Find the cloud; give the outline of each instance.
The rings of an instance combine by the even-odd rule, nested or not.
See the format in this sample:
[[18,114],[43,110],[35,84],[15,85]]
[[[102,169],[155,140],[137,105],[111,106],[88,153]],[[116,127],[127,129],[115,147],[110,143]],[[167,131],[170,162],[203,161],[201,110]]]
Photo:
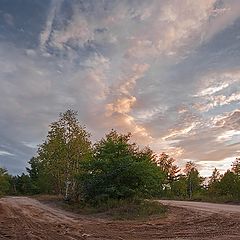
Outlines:
[[136,84],[136,81],[144,76],[145,72],[149,69],[149,65],[147,64],[134,64],[130,69],[131,73],[129,75],[125,76],[124,76],[123,80],[119,80],[121,81],[119,88],[119,92],[122,94],[128,95],[130,90],[133,89]]
[[229,85],[228,83],[224,83],[220,84],[218,82],[218,86],[209,87],[203,90],[197,95],[194,96],[199,97],[199,96],[203,97],[201,96],[211,95],[220,91],[228,87]]
[[[57,118],[59,113],[69,108],[78,109],[80,122],[88,127],[94,142],[113,128],[125,132],[132,132],[135,140],[142,145],[148,145],[158,152],[165,151],[178,158],[180,166],[190,158],[206,168],[204,161],[222,161],[237,154],[239,123],[239,64],[240,56],[237,35],[239,28],[239,5],[234,1],[225,1],[209,0],[195,1],[183,0],[180,4],[178,0],[144,1],[95,1],[53,0],[48,7],[48,11],[41,14],[42,19],[25,26],[24,12],[14,14],[10,11],[5,11],[4,30],[1,34],[0,51],[0,131],[1,138],[0,149],[13,155],[0,155],[0,164],[9,167],[12,172],[17,173],[23,170],[28,160],[34,153],[36,145],[46,136],[49,124]],[[33,20],[35,12],[28,11]],[[38,6],[42,7],[46,5],[42,2]]]
[[190,136],[190,132],[192,132],[195,127],[196,129],[196,127],[198,124],[198,122],[193,122],[190,124],[191,125],[184,128],[178,129],[172,129],[174,130],[170,131],[170,135],[169,133],[168,135],[163,137],[162,139],[165,140],[173,138],[180,136]]
[[51,6],[50,6],[48,15],[47,20],[45,26],[43,30],[40,34],[40,48],[44,48],[51,36],[53,26],[53,22],[62,4],[63,0],[52,0],[51,2]]
[[[218,162],[230,157],[234,158],[238,156],[239,143],[240,131],[235,127],[239,125],[237,115],[238,111],[234,111],[229,113],[224,116],[216,116],[208,121],[203,119],[202,120],[203,122],[195,128],[195,131],[190,134],[184,134],[180,131],[181,134],[171,136],[173,140],[179,140],[172,143],[172,146],[179,147],[183,149],[181,153],[180,159],[192,159],[199,162],[200,167],[203,162],[208,161],[216,162],[217,167]],[[216,163],[212,163],[213,165]]]
[[4,155],[9,156],[14,156],[14,154],[8,152],[3,150],[0,150],[0,155],[2,156],[6,156]]
[[152,139],[147,131],[141,124],[137,123],[135,119],[131,114],[132,109],[135,103],[137,103],[137,98],[131,95],[134,88],[139,80],[145,75],[149,68],[149,64],[134,64],[133,66],[125,68],[128,72],[119,80],[120,84],[116,86],[111,88],[111,90],[114,94],[110,94],[108,97],[111,102],[106,104],[105,109],[105,116],[107,117],[107,121],[116,123],[115,128],[124,131],[133,132],[134,138],[143,143]]
[[[206,0],[202,1],[182,1],[180,5],[178,1],[167,1],[155,2],[155,8],[147,8],[148,17],[143,20],[144,24],[141,32],[134,31],[133,35],[130,39],[130,47],[127,51],[127,56],[139,59],[150,57],[157,57],[160,55],[172,56],[180,54],[187,54],[192,50],[191,48],[198,46],[204,38],[204,34],[208,27],[208,23],[212,16],[212,15],[216,13],[216,9],[214,10],[215,0]],[[145,35],[140,33],[145,32]]]
[[200,165],[200,173],[205,176],[210,176],[209,172],[210,173],[212,173],[212,172],[216,167],[220,172],[222,175],[226,170],[227,169],[231,169],[232,164],[235,159],[235,157],[229,157],[222,160],[217,161],[219,162],[205,161],[200,161],[198,164],[199,167]]
[[219,127],[230,130],[234,129],[236,130],[240,130],[240,110],[233,110],[235,111],[222,115],[218,116],[214,118],[213,119],[214,124]]
[[204,77],[200,82],[200,88],[197,94],[193,95],[197,100],[197,104],[196,102],[193,107],[202,112],[208,111],[214,108],[230,104],[235,102],[237,103],[240,99],[240,94],[238,86],[240,81],[240,76],[239,71],[233,70],[229,72],[217,73],[212,73]]
[[217,141],[222,142],[228,142],[234,139],[232,138],[235,136],[236,136],[240,137],[240,131],[234,130],[229,130],[227,131],[226,131],[217,137]]
[[106,114],[107,116],[111,115],[116,112],[117,113],[126,113],[130,112],[132,105],[133,107],[134,102],[136,102],[136,98],[132,96],[128,98],[117,99],[115,103],[111,103],[106,105]]
[[240,99],[240,94],[239,92],[237,93],[233,93],[232,95],[228,96],[223,95],[219,95],[207,98],[206,100],[205,98],[205,103],[196,104],[195,107],[197,109],[200,111],[209,111],[209,110],[219,106],[223,106],[229,104],[233,102],[238,102]]
[[62,49],[68,44],[70,44],[74,46],[78,46],[82,47],[84,43],[85,43],[92,40],[94,36],[92,31],[89,29],[88,22],[78,14],[74,14],[73,17],[72,21],[62,30],[54,30],[52,34],[52,39],[50,44],[54,47],[56,47]]
[[7,24],[12,27],[14,26],[14,18],[11,14],[7,13],[4,14],[4,19]]
[[232,24],[239,18],[240,14],[240,6],[238,2],[234,0],[230,0],[226,1],[227,0],[223,1],[215,1],[214,9],[213,12],[213,16],[211,20],[208,25],[208,29],[206,29],[205,37],[205,41],[209,41],[214,35],[224,30],[224,29]]

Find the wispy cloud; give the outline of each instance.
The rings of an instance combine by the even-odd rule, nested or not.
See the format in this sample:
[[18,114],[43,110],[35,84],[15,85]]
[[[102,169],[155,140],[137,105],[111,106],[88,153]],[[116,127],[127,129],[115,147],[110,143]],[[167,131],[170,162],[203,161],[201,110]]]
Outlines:
[[3,156],[13,156],[15,155],[11,153],[3,150],[0,150],[0,155]]

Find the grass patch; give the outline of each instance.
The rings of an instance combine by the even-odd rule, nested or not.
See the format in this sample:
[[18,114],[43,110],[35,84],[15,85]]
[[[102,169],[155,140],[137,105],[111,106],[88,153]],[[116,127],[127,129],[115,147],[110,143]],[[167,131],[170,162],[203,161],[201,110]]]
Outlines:
[[93,205],[88,204],[84,203],[61,203],[61,206],[65,209],[76,213],[85,214],[95,214],[100,215],[103,217],[107,217],[116,220],[126,220],[145,219],[155,217],[161,217],[165,216],[167,208],[161,204],[157,202],[145,200],[116,200],[108,199],[110,200]]
[[55,202],[62,201],[63,197],[60,195],[55,195],[43,194],[39,194],[37,195],[31,195],[30,197],[37,200],[41,202]]
[[141,219],[145,219],[151,217],[160,217],[164,216],[167,208],[159,203],[145,200],[138,200],[136,201],[130,202],[120,201],[118,206],[116,206],[108,210],[107,214],[111,216],[114,219],[118,219],[122,220],[129,219],[127,220]]
[[90,215],[98,217],[107,218],[114,220],[140,220],[152,218],[161,218],[165,216],[167,209],[167,207],[155,201],[138,199],[116,200],[110,199],[98,201],[93,203],[79,202],[68,202],[63,200],[62,196],[52,195],[35,195],[31,197],[40,201],[47,204],[64,209],[64,210],[83,215]]

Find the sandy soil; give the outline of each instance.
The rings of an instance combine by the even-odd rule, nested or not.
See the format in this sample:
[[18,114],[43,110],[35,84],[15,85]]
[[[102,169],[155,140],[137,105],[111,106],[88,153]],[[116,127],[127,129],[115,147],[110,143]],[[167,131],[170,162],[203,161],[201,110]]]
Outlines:
[[[19,240],[40,239],[66,240],[81,239],[87,239],[92,240],[99,239],[106,240],[112,239],[121,240],[142,239],[146,240],[151,239],[191,239],[195,240],[206,239],[218,239],[223,240],[240,239],[240,218],[239,207],[235,206],[231,209],[237,208],[237,211],[229,211],[227,205],[211,205],[215,210],[206,210],[204,206],[200,202],[201,210],[198,205],[187,207],[185,202],[177,203],[173,206],[169,206],[169,215],[165,218],[157,218],[146,221],[113,221],[106,219],[102,219],[91,216],[86,216],[76,215],[48,205],[41,203],[37,200],[25,197],[7,197],[0,200],[0,239],[15,239]],[[163,202],[168,204],[174,205],[173,202]]]
[[181,201],[165,200],[158,201],[166,205],[185,208],[190,209],[202,211],[213,213],[221,213],[226,214],[231,213],[235,213],[240,215],[240,205],[221,204],[212,203],[200,202]]

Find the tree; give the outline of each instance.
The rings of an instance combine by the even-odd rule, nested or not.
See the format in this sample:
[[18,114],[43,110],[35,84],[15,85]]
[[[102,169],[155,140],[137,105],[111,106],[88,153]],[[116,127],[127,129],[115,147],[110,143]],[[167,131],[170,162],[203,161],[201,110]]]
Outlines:
[[201,189],[201,185],[204,179],[201,177],[197,169],[195,164],[192,162],[190,161],[186,163],[184,171],[186,173],[187,185],[187,191],[190,199],[191,199],[193,195],[197,193]]
[[6,169],[2,168],[0,168],[0,196],[3,195],[9,194],[8,193],[10,189],[10,175],[8,174]]
[[94,157],[83,165],[84,170],[79,178],[83,187],[82,190],[83,195],[86,200],[96,200],[100,198],[108,198],[117,199],[132,198],[142,196],[148,197],[161,193],[164,176],[164,174],[161,169],[157,166],[153,152],[147,148],[140,151],[136,144],[130,142],[131,134],[124,135],[112,130],[107,136],[94,145]]
[[165,153],[163,151],[163,154],[162,152],[157,160],[157,163],[162,170],[166,173],[168,181],[172,182],[177,176],[180,171],[180,170],[177,165],[174,164],[175,160],[174,158],[170,157]]
[[31,168],[27,168],[32,180],[41,185],[42,178],[46,182],[51,183],[51,185],[47,187],[47,191],[51,191],[57,194],[66,194],[67,196],[74,195],[76,186],[76,177],[81,171],[80,162],[90,158],[92,153],[91,148],[90,134],[87,132],[85,127],[81,127],[77,119],[77,112],[68,109],[65,113],[61,113],[59,120],[52,123],[46,139],[39,147],[37,152],[37,156],[31,159],[29,163],[30,163]]
[[170,195],[171,197],[182,198],[187,198],[188,196],[188,191],[187,193],[188,186],[188,182],[186,178],[186,176],[181,174],[181,176],[180,174],[177,180],[176,178],[176,180],[172,182],[171,187],[171,195]]
[[48,194],[52,192],[52,179],[53,177],[49,174],[48,170],[50,170],[44,166],[45,162],[46,161],[42,161],[39,157],[32,157],[28,163],[29,163],[30,167],[27,167],[26,169],[28,173],[33,186],[34,192],[35,193],[46,193]]
[[30,164],[30,168],[27,167],[26,169],[29,175],[32,180],[32,181],[36,181],[38,180],[41,169],[41,165],[39,159],[36,157],[32,157],[28,163]]
[[175,160],[175,159],[163,152],[164,153],[161,153],[157,159],[157,164],[164,173],[165,174],[164,187],[164,195],[167,197],[172,197],[176,188],[175,189],[176,184],[175,183],[178,179],[180,175],[179,174],[180,170],[177,165],[174,164]]
[[14,184],[15,190],[17,194],[26,195],[31,195],[39,193],[39,191],[36,186],[35,186],[31,180],[30,176],[26,174],[22,173],[23,174],[13,177],[13,181],[12,181]]
[[233,162],[232,166],[232,170],[236,175],[240,176],[240,158],[235,158],[237,159]]
[[220,181],[221,175],[218,169],[216,167],[213,171],[213,172],[209,180],[209,185],[211,185],[215,183]]
[[231,199],[240,199],[240,182],[238,176],[233,172],[229,170],[228,170],[223,176],[219,184],[219,190],[220,194],[228,197]]
[[219,193],[219,184],[221,179],[221,175],[219,171],[218,171],[216,167],[213,171],[213,172],[209,180],[208,185],[208,192],[212,195],[217,196]]

